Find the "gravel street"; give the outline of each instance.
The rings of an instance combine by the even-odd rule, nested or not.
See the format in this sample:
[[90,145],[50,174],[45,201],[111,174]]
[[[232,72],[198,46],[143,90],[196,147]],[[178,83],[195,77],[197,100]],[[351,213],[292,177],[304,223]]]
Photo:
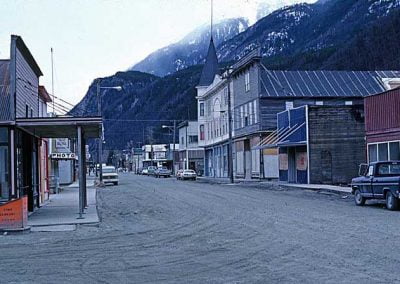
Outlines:
[[351,196],[344,198],[338,195],[299,190],[283,190],[278,187],[260,188],[253,186],[229,185],[214,185],[198,182],[178,181],[173,178],[161,179],[130,174],[120,174],[120,186],[109,186],[98,191],[98,204],[101,221],[100,226],[80,226],[77,230],[68,232],[32,232],[28,234],[0,236],[0,266],[2,283],[152,283],[156,282],[169,283],[256,283],[298,282],[309,283],[334,283],[343,282],[360,283],[400,281],[400,277],[396,272],[400,265],[398,238],[400,234],[399,218],[400,212],[389,212],[380,204],[356,207]]

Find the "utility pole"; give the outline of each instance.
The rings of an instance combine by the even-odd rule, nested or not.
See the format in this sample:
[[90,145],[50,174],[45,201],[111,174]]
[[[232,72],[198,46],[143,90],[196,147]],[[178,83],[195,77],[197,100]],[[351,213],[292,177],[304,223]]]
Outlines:
[[188,132],[189,124],[189,120],[188,120],[186,128],[185,137],[186,135],[185,139],[186,157],[185,169],[189,169],[189,164],[188,149]]
[[230,183],[234,183],[233,166],[233,156],[232,158],[233,153],[232,148],[233,150],[232,133],[232,123],[231,102],[230,82],[231,82],[230,70],[228,68],[227,73],[227,81],[228,87],[227,85],[228,95],[228,136],[229,134],[228,142],[229,146],[228,147],[228,163],[229,169],[228,167]]
[[[102,152],[103,128],[102,130],[101,137],[99,138],[98,149],[99,149],[98,154],[99,173],[99,181],[101,185],[103,181],[102,164]],[[101,106],[100,87],[100,81],[98,81],[97,84],[97,88],[96,92],[97,96],[98,112],[98,116],[102,117]]]
[[176,120],[174,120],[173,129],[173,153],[172,162],[173,160],[172,174],[175,174],[175,148],[176,126]]

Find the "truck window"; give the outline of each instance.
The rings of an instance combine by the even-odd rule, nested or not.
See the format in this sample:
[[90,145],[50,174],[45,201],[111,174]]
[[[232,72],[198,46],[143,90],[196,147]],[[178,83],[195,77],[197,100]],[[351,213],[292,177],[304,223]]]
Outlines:
[[385,176],[396,176],[400,175],[400,164],[394,164],[386,163],[384,164],[380,164],[378,168],[378,175]]

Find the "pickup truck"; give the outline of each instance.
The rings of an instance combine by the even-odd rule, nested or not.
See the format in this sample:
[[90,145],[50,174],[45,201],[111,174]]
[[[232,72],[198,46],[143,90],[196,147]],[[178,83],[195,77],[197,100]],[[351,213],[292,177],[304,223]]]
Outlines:
[[351,185],[354,196],[355,204],[358,206],[363,206],[367,200],[371,199],[380,200],[386,200],[386,208],[390,210],[397,210],[399,206],[400,192],[400,161],[387,161],[383,162],[373,162],[368,165],[366,164],[360,164],[359,177],[352,179]]

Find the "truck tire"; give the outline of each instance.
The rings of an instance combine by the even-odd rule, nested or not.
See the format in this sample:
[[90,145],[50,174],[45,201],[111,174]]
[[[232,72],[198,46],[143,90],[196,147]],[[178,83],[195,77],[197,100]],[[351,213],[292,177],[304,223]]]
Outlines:
[[394,211],[398,209],[398,200],[389,190],[386,195],[386,208],[389,210]]
[[363,197],[359,189],[357,189],[354,194],[354,199],[355,203],[357,206],[361,206],[365,205],[366,200],[365,197]]

